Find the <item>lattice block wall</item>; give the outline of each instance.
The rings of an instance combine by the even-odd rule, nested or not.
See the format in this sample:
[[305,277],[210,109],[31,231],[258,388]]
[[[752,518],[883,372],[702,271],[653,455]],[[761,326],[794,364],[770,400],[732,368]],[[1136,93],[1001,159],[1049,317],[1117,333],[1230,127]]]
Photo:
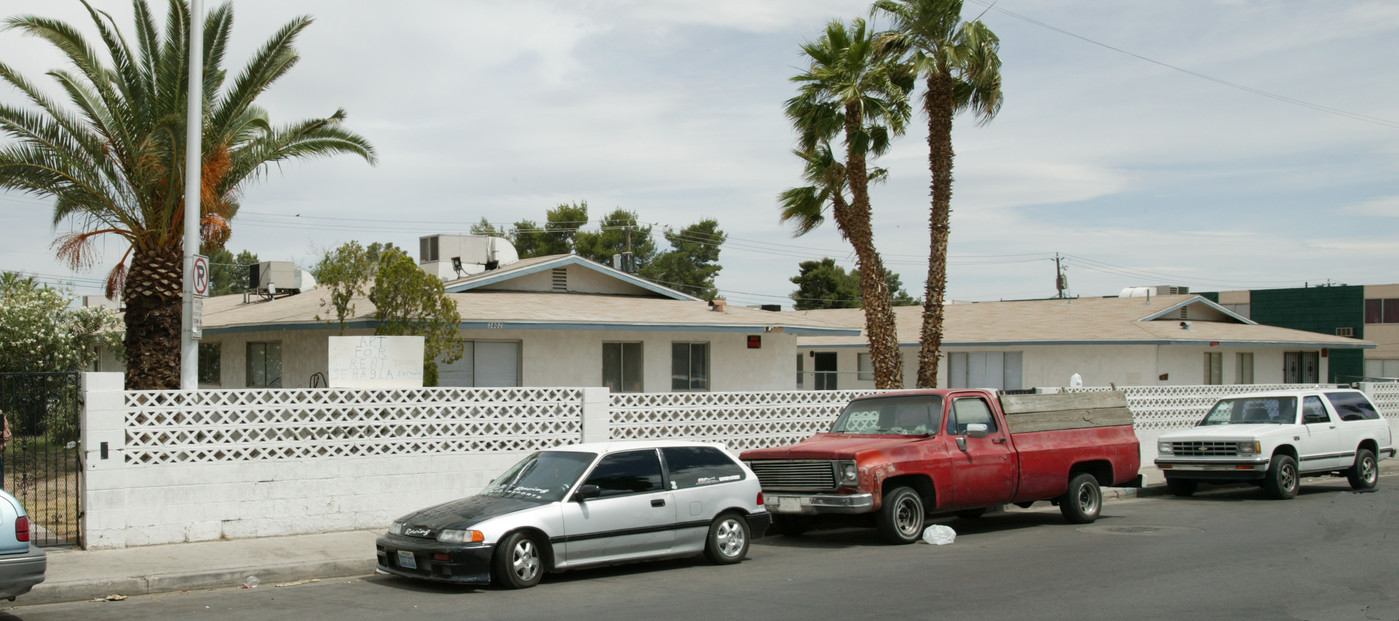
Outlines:
[[581,433],[582,390],[573,388],[512,388],[492,389],[426,388],[373,390],[337,389],[218,390],[202,391],[129,391],[125,393],[126,464],[150,465],[406,455],[507,453],[537,450],[579,441]]
[[[1192,427],[1201,419],[1218,399],[1229,396],[1273,390],[1283,390],[1333,386],[1323,385],[1278,384],[1274,385],[1197,385],[1120,387],[1125,395],[1138,433],[1153,432],[1158,435],[1167,431]],[[1064,392],[1094,392],[1112,390],[1107,387],[1069,388]]]
[[1362,384],[1361,389],[1367,394],[1383,416],[1394,424],[1399,421],[1399,382],[1367,383]]
[[611,439],[650,439],[673,438],[720,442],[736,453],[743,450],[796,443],[828,428],[851,399],[876,391],[809,391],[686,393],[618,393],[610,395]]

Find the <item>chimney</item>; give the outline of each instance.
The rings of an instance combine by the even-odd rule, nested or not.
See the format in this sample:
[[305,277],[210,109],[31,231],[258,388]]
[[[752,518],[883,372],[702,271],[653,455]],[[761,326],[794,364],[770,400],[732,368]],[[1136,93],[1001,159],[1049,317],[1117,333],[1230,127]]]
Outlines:
[[726,300],[720,299],[717,299],[710,301],[711,310],[722,313],[725,312],[726,304]]

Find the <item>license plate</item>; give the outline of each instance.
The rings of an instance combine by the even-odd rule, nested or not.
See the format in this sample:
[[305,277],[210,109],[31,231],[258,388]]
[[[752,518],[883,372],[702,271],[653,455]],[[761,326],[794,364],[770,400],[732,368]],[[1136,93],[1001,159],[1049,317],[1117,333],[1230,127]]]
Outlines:
[[801,511],[801,506],[800,499],[796,497],[779,497],[777,511],[785,513],[796,513]]
[[406,569],[417,569],[417,566],[414,554],[411,552],[401,550],[397,552],[399,566]]

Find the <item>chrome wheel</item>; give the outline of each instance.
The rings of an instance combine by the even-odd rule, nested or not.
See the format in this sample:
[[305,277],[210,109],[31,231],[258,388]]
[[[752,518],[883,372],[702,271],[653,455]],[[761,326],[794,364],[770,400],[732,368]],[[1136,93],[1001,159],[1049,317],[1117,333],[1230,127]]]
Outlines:
[[894,520],[897,530],[903,535],[909,537],[916,537],[921,529],[923,521],[923,510],[915,495],[909,495],[899,499],[894,512]]
[[522,582],[532,582],[536,580],[540,570],[540,558],[538,548],[532,540],[526,538],[518,541],[511,551],[511,572]]
[[720,554],[726,557],[734,557],[744,549],[747,538],[743,530],[736,519],[732,517],[722,519],[718,526],[715,537],[716,547]]

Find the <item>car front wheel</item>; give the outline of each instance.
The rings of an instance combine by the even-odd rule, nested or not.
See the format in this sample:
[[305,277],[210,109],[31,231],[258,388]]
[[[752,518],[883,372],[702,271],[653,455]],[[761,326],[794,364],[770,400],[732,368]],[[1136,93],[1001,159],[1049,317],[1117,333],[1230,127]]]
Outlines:
[[516,589],[532,587],[539,583],[544,573],[544,566],[542,552],[536,539],[524,532],[516,532],[508,536],[497,546],[493,560],[495,577],[502,587]]
[[733,513],[726,513],[717,517],[710,527],[705,548],[706,557],[715,564],[733,564],[742,561],[748,551],[750,536],[749,526],[743,517]]

